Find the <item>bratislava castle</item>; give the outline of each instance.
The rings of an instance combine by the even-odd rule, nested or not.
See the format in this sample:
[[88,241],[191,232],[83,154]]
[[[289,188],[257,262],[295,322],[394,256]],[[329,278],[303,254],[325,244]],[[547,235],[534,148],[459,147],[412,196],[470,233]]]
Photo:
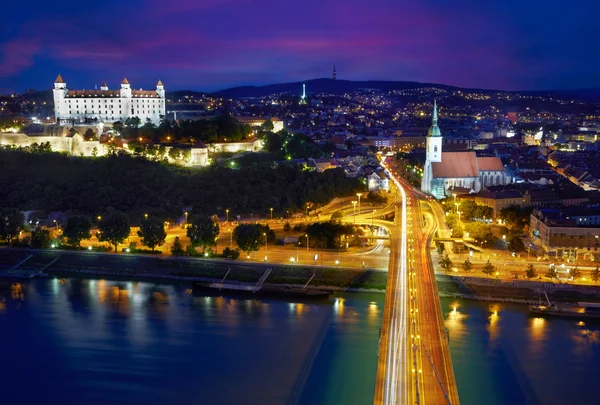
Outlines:
[[161,116],[165,116],[166,110],[165,90],[162,83],[159,79],[155,90],[133,90],[126,78],[122,81],[120,89],[110,90],[106,83],[102,83],[100,90],[69,90],[60,73],[54,82],[54,104],[56,123],[64,125],[94,121],[99,122],[114,122],[119,121],[123,122],[129,117],[138,117],[143,125],[149,118],[153,123],[158,124]]

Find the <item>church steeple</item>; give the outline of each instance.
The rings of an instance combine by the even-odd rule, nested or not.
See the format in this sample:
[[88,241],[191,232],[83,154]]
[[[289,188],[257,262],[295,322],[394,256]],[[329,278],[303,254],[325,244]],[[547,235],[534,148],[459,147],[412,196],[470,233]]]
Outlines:
[[334,59],[333,70],[333,80],[336,80],[337,79],[336,68],[336,62]]
[[441,132],[438,126],[438,121],[437,104],[435,100],[434,99],[434,104],[432,118],[432,124],[429,129],[428,134],[429,137],[441,137]]

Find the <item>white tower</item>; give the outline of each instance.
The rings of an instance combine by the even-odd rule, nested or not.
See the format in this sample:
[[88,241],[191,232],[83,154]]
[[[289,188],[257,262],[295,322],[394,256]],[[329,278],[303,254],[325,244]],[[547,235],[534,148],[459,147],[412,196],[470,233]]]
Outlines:
[[107,91],[108,90],[108,86],[107,86],[106,82],[103,82],[101,86],[101,90],[103,91]]
[[306,98],[306,85],[303,83],[301,99],[300,100],[300,104],[305,104],[307,103]]
[[64,99],[67,92],[67,87],[65,82],[59,73],[54,84],[53,95],[54,101],[54,105],[55,117],[57,124],[59,121],[65,114],[63,113],[65,101]]
[[165,98],[165,92],[163,84],[161,80],[159,78],[159,80],[156,87],[156,91],[160,98],[163,99]]
[[124,78],[121,84],[121,87],[120,94],[122,98],[131,98],[131,89],[130,84],[126,78]]
[[442,137],[441,132],[437,124],[438,119],[437,112],[437,105],[434,100],[434,104],[432,120],[431,128],[430,126],[426,140],[426,158],[421,185],[421,190],[428,193],[432,193],[431,182],[433,178],[431,163],[436,162],[442,162]]

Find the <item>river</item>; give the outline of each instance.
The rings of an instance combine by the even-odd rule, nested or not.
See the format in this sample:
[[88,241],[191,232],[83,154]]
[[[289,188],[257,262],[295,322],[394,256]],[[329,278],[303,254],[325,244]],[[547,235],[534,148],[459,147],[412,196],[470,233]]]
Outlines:
[[[230,298],[193,296],[187,285],[90,279],[47,279],[16,284],[0,283],[0,346],[3,350],[1,378],[2,396],[7,403],[106,404],[311,404],[368,404],[372,402],[376,371],[378,339],[384,296],[380,294],[336,294],[330,304],[296,303],[273,300],[243,300]],[[525,307],[442,299],[462,404],[598,404],[594,383],[600,370],[599,327],[560,320],[542,320],[529,317]]]

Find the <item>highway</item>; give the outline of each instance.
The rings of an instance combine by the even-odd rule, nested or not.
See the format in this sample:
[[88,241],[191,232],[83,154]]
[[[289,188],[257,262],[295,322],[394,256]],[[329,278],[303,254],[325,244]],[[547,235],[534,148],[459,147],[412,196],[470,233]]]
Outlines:
[[424,224],[421,205],[428,205],[427,196],[415,190],[403,180],[394,176],[382,161],[388,176],[399,191],[401,196],[394,224],[381,225],[388,229],[390,236],[390,255],[386,293],[381,331],[374,404],[459,404],[459,400],[443,317],[429,249],[437,225],[431,221]]

